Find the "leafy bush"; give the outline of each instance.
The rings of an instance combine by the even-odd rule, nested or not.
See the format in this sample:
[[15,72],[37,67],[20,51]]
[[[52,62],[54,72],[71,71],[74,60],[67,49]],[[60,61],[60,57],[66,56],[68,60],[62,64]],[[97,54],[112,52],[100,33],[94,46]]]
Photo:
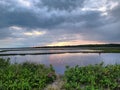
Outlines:
[[[5,59],[0,58],[0,90],[41,90],[49,84],[53,82],[56,78],[56,74],[51,64],[49,67],[48,67],[42,64],[35,64],[26,62],[22,64],[16,64],[18,63],[12,64],[11,65],[9,59],[5,60]],[[64,82],[65,80],[63,87],[66,90],[120,90],[120,65],[111,65],[103,66],[103,63],[95,65],[91,65],[83,67],[78,66],[72,67],[67,66],[66,68],[67,68],[63,77],[64,77]]]
[[8,67],[10,64],[10,59],[9,58],[7,59],[0,58],[0,68]]
[[56,75],[54,70],[51,64],[50,67],[46,67],[45,65],[39,64],[35,64],[26,62],[22,64],[10,64],[9,60],[10,59],[6,60],[0,58],[0,90],[29,90],[36,89],[43,90],[43,89],[47,84],[51,83],[56,79]]
[[74,67],[71,68],[67,66],[67,70],[65,72],[65,77],[64,75],[65,83],[64,88],[67,90],[82,90],[80,89],[85,90],[102,90],[106,89],[109,90],[107,89],[114,90],[120,90],[120,65],[113,65],[103,66],[103,63],[96,65],[91,65],[83,67],[79,67],[78,65]]

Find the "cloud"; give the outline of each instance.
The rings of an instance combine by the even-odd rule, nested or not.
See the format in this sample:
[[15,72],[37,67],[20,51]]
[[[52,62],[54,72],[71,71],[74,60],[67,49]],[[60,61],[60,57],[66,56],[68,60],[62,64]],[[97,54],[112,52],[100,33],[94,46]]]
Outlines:
[[[11,31],[6,29],[7,28],[4,28],[0,29],[0,39],[5,39],[13,36],[11,34],[13,33]],[[7,32],[6,33],[6,31],[7,31]]]
[[47,32],[43,31],[39,32],[41,31],[33,31],[31,32],[25,32],[24,35],[29,36],[40,36],[45,34]]
[[[17,25],[29,27],[35,27],[46,28],[50,28],[60,24],[64,22],[73,22],[77,19],[81,20],[81,18],[74,18],[76,17],[80,17],[82,13],[79,11],[81,11],[80,9],[84,4],[83,5],[83,0],[74,0],[76,1],[68,0],[69,1],[63,0],[60,1],[56,0],[52,0],[52,2],[48,0],[41,0],[41,1],[37,3],[32,0],[28,1],[21,0],[15,1],[17,0],[12,0],[10,1],[1,1],[5,3],[0,7],[2,7],[0,11],[1,13],[2,23],[2,21],[6,21],[7,22],[3,22],[5,23],[0,24],[1,27],[5,27],[9,25]],[[3,8],[3,6],[5,6],[8,8]],[[16,4],[17,2],[17,6]],[[7,21],[5,20],[7,19]]]
[[120,11],[119,13],[120,9],[120,0],[119,3],[113,10],[110,11],[111,18],[112,16],[115,20],[116,18],[116,21],[119,21],[120,19]]
[[81,7],[83,5],[84,1],[85,0],[73,0],[75,1],[71,0],[58,0],[60,1],[56,0],[42,0],[40,1],[44,4],[43,5],[48,7],[50,11],[50,9],[62,10],[66,10],[70,11],[74,9],[76,9],[76,7]]
[[[70,42],[76,43],[75,42],[75,41],[79,41],[79,43],[82,43],[82,41],[98,42],[104,42],[109,43],[116,42],[120,42],[119,36],[120,34],[119,27],[120,29],[120,11],[119,13],[120,7],[120,1],[116,0],[101,0],[101,3],[96,0],[44,0],[0,0],[0,42],[7,39],[10,41],[13,39],[19,41],[19,45],[27,46],[40,45],[46,45],[54,43],[65,42],[63,43]],[[11,42],[12,44],[10,45],[14,45],[16,43]]]

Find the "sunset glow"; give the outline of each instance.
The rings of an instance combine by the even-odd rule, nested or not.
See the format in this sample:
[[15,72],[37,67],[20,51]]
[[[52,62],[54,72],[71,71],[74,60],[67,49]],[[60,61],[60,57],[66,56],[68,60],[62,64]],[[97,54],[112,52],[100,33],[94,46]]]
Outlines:
[[91,44],[104,44],[104,42],[91,41],[86,41],[78,40],[74,40],[76,41],[63,42],[57,42],[47,45],[48,46],[65,46],[74,45],[78,45]]

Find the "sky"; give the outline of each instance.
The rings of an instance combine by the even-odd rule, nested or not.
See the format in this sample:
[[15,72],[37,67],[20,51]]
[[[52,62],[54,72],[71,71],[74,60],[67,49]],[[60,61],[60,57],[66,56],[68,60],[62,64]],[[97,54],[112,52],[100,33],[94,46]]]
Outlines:
[[114,43],[120,43],[120,0],[67,0],[0,0],[0,48],[17,47],[24,47],[45,46],[56,46],[69,45],[90,44]]

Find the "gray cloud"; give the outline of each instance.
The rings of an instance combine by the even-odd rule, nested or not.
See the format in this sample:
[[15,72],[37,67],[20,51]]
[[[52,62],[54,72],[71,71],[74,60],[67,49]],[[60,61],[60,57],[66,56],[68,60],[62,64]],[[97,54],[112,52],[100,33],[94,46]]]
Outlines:
[[42,2],[44,6],[46,6],[50,9],[64,10],[66,10],[70,11],[77,8],[77,7],[81,7],[83,5],[84,1],[85,0],[58,0],[60,1],[56,0],[41,0],[41,2]]
[[[94,8],[91,4],[91,0],[89,0],[89,4],[86,4],[87,0],[31,0],[27,1],[17,0],[1,0],[0,3],[0,40],[2,40],[6,38],[15,38],[13,39],[24,38],[19,43],[32,46],[34,42],[37,45],[45,45],[49,43],[56,42],[68,41],[77,40],[82,40],[108,42],[120,42],[120,29],[119,31],[120,25],[120,11],[119,13],[120,7],[120,2],[116,0],[115,1],[111,0],[106,3],[110,8],[110,4],[114,2],[118,2],[117,6],[111,9],[107,8],[108,9],[103,9],[105,8],[104,6],[102,10],[101,7],[103,6],[96,5],[98,6]],[[23,35],[22,36],[23,32],[30,32],[35,30],[39,30],[37,31],[45,30],[47,33],[45,35],[36,37],[27,37]],[[13,26],[20,27],[24,29],[25,27],[25,30],[19,30],[20,32],[15,32],[14,30],[10,30],[9,27],[10,27]],[[79,35],[79,38],[74,36]],[[92,3],[97,3],[96,1]],[[29,43],[25,43],[27,44],[24,43],[27,42]],[[28,41],[33,41],[31,42]]]
[[28,12],[21,12],[23,13],[19,12],[6,12],[2,10],[2,12],[0,9],[1,14],[0,15],[1,22],[0,20],[1,24],[0,22],[0,27],[3,27],[1,28],[6,27],[17,25],[16,26],[31,27],[35,27],[36,25],[39,26],[36,24],[39,24],[39,21],[37,19],[32,13]]
[[120,25],[120,20],[118,23],[118,21],[113,23],[107,24],[105,26],[105,24],[99,27],[95,27],[95,26],[91,28],[81,28],[84,30],[79,30],[83,32],[79,32],[85,36],[83,38],[86,40],[97,41],[109,43],[120,42],[120,29],[119,31]]
[[[14,25],[29,27],[33,27],[33,28],[37,27],[44,28],[51,28],[55,26],[66,22],[68,23],[72,22],[73,23],[85,22],[86,26],[91,27],[98,26],[104,23],[102,22],[101,18],[102,18],[100,15],[101,13],[97,11],[94,11],[84,12],[79,9],[84,5],[83,0],[74,0],[76,1],[70,0],[59,0],[61,1],[56,0],[52,0],[52,2],[49,0],[43,0],[36,5],[35,1],[34,4],[31,0],[31,3],[33,3],[33,8],[31,9],[30,7],[30,9],[23,7],[20,8],[21,5],[15,5],[16,1],[15,3],[16,0],[12,0],[11,2],[9,1],[5,2],[8,3],[8,7],[0,10],[1,14],[0,16],[2,24],[0,24],[1,27],[4,27]],[[13,8],[13,11],[8,10],[11,8]],[[70,8],[73,7],[75,8]],[[1,7],[3,8],[3,6]],[[92,19],[92,23],[91,21]]]
[[11,37],[12,37],[12,32],[11,31],[6,29],[7,28],[2,28],[4,29],[0,29],[0,41],[1,39],[5,39]]
[[117,20],[115,21],[119,21],[120,19],[120,3],[119,1],[119,5],[112,10],[110,11],[110,15],[115,19]]

